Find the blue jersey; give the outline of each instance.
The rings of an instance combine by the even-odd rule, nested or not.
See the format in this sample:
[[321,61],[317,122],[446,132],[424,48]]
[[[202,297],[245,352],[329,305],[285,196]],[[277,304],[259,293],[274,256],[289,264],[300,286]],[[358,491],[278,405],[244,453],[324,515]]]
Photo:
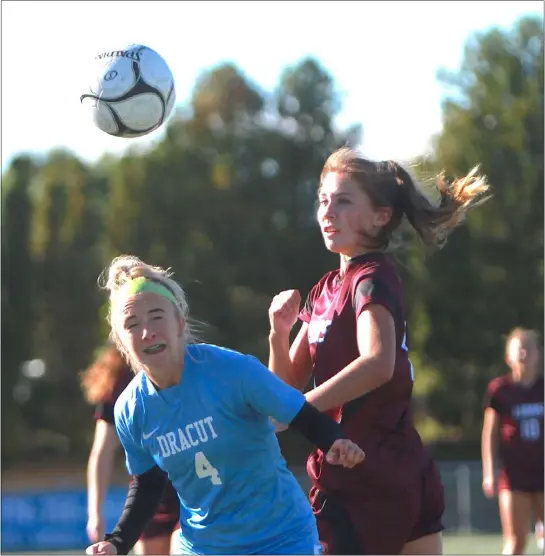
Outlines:
[[281,423],[288,424],[302,408],[305,398],[300,392],[284,383],[255,358],[212,345],[200,344],[187,346],[182,380],[178,385],[158,391],[143,372],[139,373],[120,396],[115,406],[115,425],[125,451],[128,471],[132,474],[142,474],[155,465],[166,471],[178,494],[181,505],[181,550],[185,553],[208,554],[282,554],[313,553],[319,551],[315,519],[308,501],[296,479],[288,469],[283,457],[269,416]]

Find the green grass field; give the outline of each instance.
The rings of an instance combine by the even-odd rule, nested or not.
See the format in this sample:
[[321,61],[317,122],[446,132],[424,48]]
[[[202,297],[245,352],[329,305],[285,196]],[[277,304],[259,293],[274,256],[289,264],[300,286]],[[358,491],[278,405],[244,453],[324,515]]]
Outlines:
[[[444,536],[444,555],[497,555],[501,554],[501,535],[456,535],[450,534]],[[526,554],[536,555],[541,554],[536,545],[533,536],[530,536]],[[68,551],[52,553],[53,552],[33,553],[36,554],[53,554],[62,555],[75,554],[79,553],[83,554],[85,550]],[[2,554],[11,554],[5,552]]]
[[[482,535],[451,535],[444,535],[444,554],[449,555],[455,555],[459,554],[470,555],[486,554],[488,555],[501,554],[502,539],[501,535],[488,534]],[[534,555],[543,554],[539,550],[532,535],[529,540],[525,554],[530,554]]]

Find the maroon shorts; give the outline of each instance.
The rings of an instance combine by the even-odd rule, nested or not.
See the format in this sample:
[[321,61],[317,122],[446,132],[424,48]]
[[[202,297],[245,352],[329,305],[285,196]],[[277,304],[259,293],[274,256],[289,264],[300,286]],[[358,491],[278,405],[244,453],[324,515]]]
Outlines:
[[140,539],[147,539],[165,536],[170,536],[174,531],[180,527],[179,523],[180,515],[180,506],[178,497],[175,489],[169,481],[167,485],[158,509],[151,521],[149,522],[141,536]]
[[321,541],[326,554],[399,554],[403,546],[409,542],[430,534],[441,532],[444,528],[441,520],[445,508],[444,491],[439,472],[434,462],[431,459],[424,471],[412,481],[408,480],[399,481],[399,475],[389,488],[387,480],[378,485],[369,484],[364,497],[356,497],[353,492],[345,494],[338,493],[326,495],[314,487],[310,490],[310,499],[317,521]]
[[505,490],[527,493],[543,493],[545,485],[544,477],[543,473],[535,473],[515,472],[503,468],[499,474],[498,483],[498,491]]

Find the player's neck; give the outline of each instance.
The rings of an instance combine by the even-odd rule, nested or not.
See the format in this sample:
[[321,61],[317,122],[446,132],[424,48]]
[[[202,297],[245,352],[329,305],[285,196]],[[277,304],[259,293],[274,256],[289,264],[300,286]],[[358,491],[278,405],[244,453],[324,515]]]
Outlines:
[[147,368],[147,374],[149,378],[158,390],[163,390],[176,385],[180,383],[183,374],[184,362],[174,362],[166,367],[151,369]]
[[378,252],[377,250],[367,249],[360,249],[352,251],[348,254],[340,253],[340,275],[343,276],[346,272],[348,265],[352,259],[369,253]]

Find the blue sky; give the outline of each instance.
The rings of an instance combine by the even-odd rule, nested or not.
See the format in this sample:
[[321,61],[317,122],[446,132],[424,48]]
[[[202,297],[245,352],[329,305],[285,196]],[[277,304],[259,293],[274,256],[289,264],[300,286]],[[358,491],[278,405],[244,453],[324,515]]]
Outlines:
[[427,150],[430,137],[441,129],[441,102],[444,92],[435,77],[439,68],[458,69],[466,39],[474,32],[494,26],[509,27],[522,15],[543,12],[542,1],[456,1],[419,2],[327,1],[300,2],[294,0],[275,2],[260,1],[100,2],[9,1],[2,4],[2,170],[17,152],[43,153],[55,147],[66,146],[86,161],[93,161],[106,152],[118,154],[134,143],[144,146],[161,137],[162,130],[136,140],[115,139],[97,130],[86,120],[78,99],[91,77],[86,72],[87,65],[100,50],[117,49],[131,43],[142,43],[155,49],[167,60],[175,76],[178,105],[186,104],[199,73],[225,60],[234,61],[254,83],[267,90],[273,90],[283,69],[308,55],[316,57],[333,76],[344,97],[344,108],[337,121],[340,126],[359,121],[364,127],[363,151],[370,157],[406,160]]

